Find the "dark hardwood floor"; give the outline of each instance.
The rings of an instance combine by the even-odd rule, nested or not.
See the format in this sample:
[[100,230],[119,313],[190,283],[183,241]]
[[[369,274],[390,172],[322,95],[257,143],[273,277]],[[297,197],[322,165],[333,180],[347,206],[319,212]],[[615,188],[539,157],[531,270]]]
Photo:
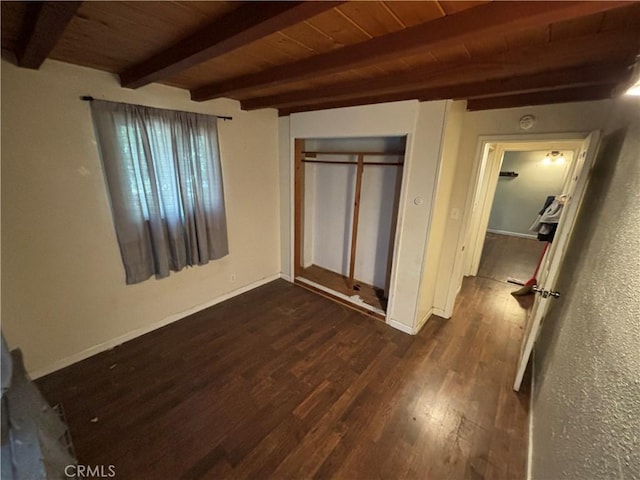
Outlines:
[[530,279],[543,251],[545,243],[534,239],[515,237],[487,232],[485,239],[483,251],[478,272],[478,276],[494,279],[505,283],[508,277],[513,277],[525,281]]
[[63,403],[80,463],[90,465],[115,464],[117,479],[277,478],[406,479],[521,479],[525,477],[529,393],[516,394],[511,389],[525,311],[509,296],[510,286],[484,278],[466,279],[452,320],[433,317],[417,336],[409,336],[316,294],[281,280],[271,283],[38,380],[38,384],[51,403]]

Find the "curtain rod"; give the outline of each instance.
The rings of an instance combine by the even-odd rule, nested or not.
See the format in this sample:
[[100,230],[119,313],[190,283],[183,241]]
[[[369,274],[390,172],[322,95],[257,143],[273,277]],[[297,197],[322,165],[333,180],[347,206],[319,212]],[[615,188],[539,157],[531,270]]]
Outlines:
[[[216,117],[225,121],[229,120],[233,120],[233,117],[229,116],[212,115],[208,114],[204,114],[204,115],[208,115]],[[83,101],[91,101],[96,100],[91,96],[86,95],[79,98]],[[178,111],[184,113],[200,113],[198,112],[190,112],[184,111],[174,110],[172,111]],[[159,108],[157,107],[152,107],[134,104],[130,105],[141,106],[151,108]],[[125,102],[117,102],[120,103],[127,103]],[[167,110],[171,110],[173,109],[164,109]]]

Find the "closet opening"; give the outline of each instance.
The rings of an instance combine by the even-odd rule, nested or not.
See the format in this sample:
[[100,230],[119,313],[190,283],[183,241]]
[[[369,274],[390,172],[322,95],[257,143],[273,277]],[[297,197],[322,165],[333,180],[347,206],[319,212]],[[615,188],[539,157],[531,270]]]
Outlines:
[[294,270],[296,283],[377,318],[385,320],[389,295],[399,202],[405,156],[406,136],[384,136],[386,137],[309,138],[295,140],[295,229]]

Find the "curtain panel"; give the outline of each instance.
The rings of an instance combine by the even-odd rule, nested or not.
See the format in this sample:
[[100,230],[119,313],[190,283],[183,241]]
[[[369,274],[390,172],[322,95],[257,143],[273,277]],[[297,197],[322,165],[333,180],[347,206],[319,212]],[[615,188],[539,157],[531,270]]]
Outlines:
[[160,279],[168,276],[170,271],[178,271],[187,266],[202,265],[228,254],[227,231],[222,177],[217,130],[217,118],[213,116],[104,101],[94,100],[90,104],[108,189],[116,233],[126,274],[126,284],[140,283],[153,275]]

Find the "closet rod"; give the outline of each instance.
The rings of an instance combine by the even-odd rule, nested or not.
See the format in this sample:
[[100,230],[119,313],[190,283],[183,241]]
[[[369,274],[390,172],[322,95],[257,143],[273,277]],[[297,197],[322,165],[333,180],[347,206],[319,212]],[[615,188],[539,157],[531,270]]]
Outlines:
[[[358,164],[357,162],[345,161],[329,161],[306,159],[302,159],[302,163],[313,163],[326,164],[349,165],[353,165],[357,166]],[[363,165],[367,166],[367,165],[390,166],[401,166],[405,164],[402,162],[363,162]]]
[[337,152],[329,151],[302,151],[301,153],[305,155],[347,155],[360,156],[358,155],[367,156],[401,156],[405,155],[405,152],[357,152],[335,151]]

